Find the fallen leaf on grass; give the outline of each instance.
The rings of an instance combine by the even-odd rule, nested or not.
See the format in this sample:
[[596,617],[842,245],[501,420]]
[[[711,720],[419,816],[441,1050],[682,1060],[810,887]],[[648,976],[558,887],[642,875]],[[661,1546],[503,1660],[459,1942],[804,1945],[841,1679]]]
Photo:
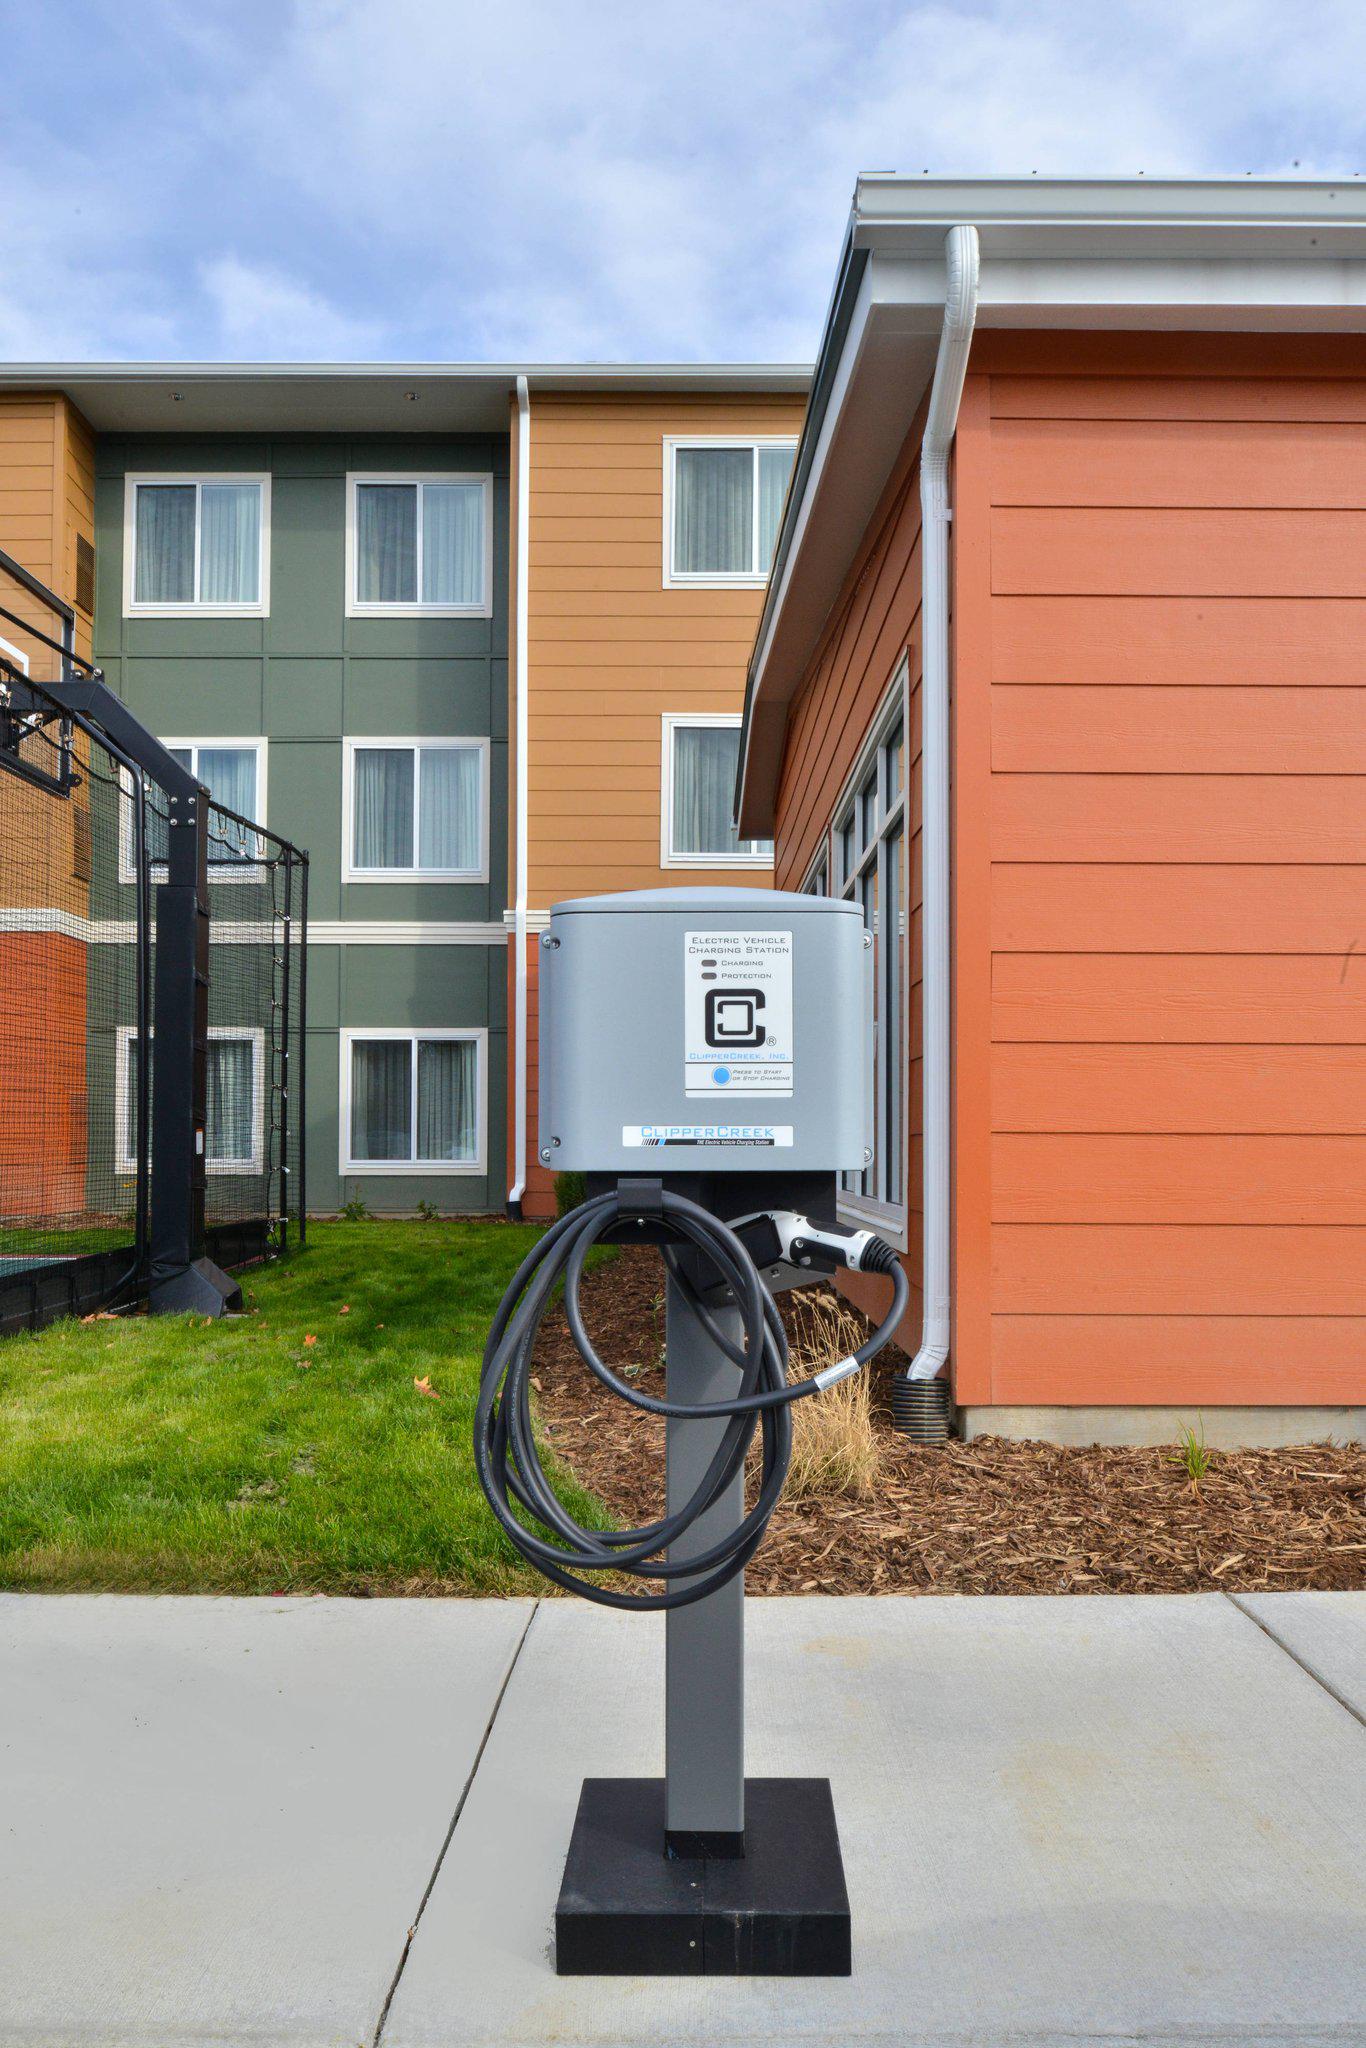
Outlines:
[[303,1341],[306,1346],[311,1346],[316,1344],[318,1338],[313,1334],[305,1334]]
[[438,1399],[443,1397],[431,1386],[430,1375],[419,1378],[415,1377],[413,1383],[416,1391],[429,1398]]
[[338,1311],[339,1315],[347,1315],[350,1313],[350,1309],[349,1305],[342,1305]]

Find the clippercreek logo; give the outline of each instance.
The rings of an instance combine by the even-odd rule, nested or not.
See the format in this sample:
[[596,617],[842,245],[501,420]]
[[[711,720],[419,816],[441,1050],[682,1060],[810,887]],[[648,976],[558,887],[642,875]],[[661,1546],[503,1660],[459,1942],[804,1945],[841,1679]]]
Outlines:
[[648,1124],[637,1126],[622,1126],[622,1146],[630,1148],[692,1147],[791,1147],[793,1140],[792,1127],[766,1124],[727,1123],[723,1124]]

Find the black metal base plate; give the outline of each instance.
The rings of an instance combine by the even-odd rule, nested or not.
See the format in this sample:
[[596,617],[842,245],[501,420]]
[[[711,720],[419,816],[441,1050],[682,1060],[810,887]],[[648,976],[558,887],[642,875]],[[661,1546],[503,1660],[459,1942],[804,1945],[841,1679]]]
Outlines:
[[850,1911],[828,1779],[747,1779],[744,1857],[666,1858],[664,1782],[659,1779],[588,1779],[584,1780],[556,1912],[556,1968],[559,1975],[730,1975],[847,1976],[851,1969]]

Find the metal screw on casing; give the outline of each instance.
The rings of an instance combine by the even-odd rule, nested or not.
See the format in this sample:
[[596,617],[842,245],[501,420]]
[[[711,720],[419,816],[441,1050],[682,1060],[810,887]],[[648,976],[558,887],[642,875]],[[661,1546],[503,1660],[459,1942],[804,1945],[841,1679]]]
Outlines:
[[873,1160],[873,1152],[871,1148],[865,1147],[864,1152],[864,1157],[865,1165],[871,1164]]

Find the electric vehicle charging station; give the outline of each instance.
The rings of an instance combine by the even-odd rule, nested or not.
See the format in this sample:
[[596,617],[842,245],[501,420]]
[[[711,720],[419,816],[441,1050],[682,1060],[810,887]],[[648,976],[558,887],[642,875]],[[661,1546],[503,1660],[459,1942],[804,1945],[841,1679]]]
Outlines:
[[[780,1494],[791,1450],[791,1406],[863,1368],[895,1331],[907,1306],[908,1284],[892,1246],[837,1221],[838,1175],[866,1165],[872,1146],[872,952],[857,903],[763,890],[680,888],[576,899],[554,907],[541,951],[540,1159],[550,1168],[585,1172],[588,1198],[547,1232],[516,1274],[489,1334],[475,1428],[476,1464],[492,1509],[520,1552],[555,1582],[608,1606],[666,1612],[665,1767],[663,1779],[585,1779],[556,1912],[556,1970],[561,1974],[848,1974],[852,1963],[849,1907],[829,1780],[744,1777],[743,1573]],[[666,1512],[642,1529],[603,1533],[580,1527],[556,1499],[535,1455],[529,1387],[535,1333],[561,1279],[571,1333],[588,1369],[631,1405],[666,1417]],[[579,1313],[578,1286],[589,1249],[599,1242],[659,1244],[667,1266],[665,1399],[641,1393],[597,1356]],[[774,1295],[843,1266],[887,1274],[893,1297],[886,1319],[850,1358],[793,1383]],[[762,1436],[761,1479],[753,1506],[745,1510],[745,1455],[757,1430]],[[627,1592],[593,1574],[663,1582],[661,1591]]]

